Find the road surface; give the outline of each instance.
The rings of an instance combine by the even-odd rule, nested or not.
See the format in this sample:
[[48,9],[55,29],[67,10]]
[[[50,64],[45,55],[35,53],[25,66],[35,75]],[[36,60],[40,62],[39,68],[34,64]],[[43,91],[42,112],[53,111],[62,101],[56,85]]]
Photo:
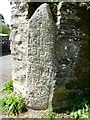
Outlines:
[[5,56],[0,56],[0,88],[3,84],[3,83],[7,82],[6,81],[11,79],[12,77],[12,59],[11,55],[3,55]]

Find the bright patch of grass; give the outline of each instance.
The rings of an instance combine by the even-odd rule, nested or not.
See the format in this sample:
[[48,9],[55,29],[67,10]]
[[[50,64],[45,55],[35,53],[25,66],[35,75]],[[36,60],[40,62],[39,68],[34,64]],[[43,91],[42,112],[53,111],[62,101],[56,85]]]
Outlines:
[[2,113],[4,114],[13,115],[19,115],[19,114],[27,111],[27,107],[25,103],[26,103],[25,97],[24,99],[23,96],[19,93],[13,92],[13,81],[11,80],[5,84],[1,91],[2,91],[3,95],[1,99],[0,100],[0,108],[2,109]]
[[25,98],[23,98],[21,94],[18,94],[14,92],[12,93],[7,95],[2,98],[0,102],[2,109],[2,113],[10,115],[19,115],[19,113],[21,113],[27,110],[27,108],[25,104]]
[[8,93],[13,92],[13,81],[11,80],[7,82],[7,84],[6,82],[4,86],[1,90],[1,92]]
[[90,118],[90,109],[89,105],[85,104],[82,109],[78,109],[77,111],[72,111],[70,114],[70,116],[76,118],[76,119],[79,118]]

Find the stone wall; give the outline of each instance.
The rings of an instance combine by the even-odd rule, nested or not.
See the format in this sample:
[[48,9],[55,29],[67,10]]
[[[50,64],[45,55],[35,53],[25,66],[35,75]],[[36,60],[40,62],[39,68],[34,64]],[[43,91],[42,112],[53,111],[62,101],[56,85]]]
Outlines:
[[[74,109],[77,103],[78,105],[78,101],[82,99],[82,101],[84,96],[89,93],[89,91],[88,89],[90,85],[88,78],[89,71],[88,71],[90,67],[89,62],[89,55],[88,50],[89,52],[88,44],[85,39],[87,39],[87,37],[84,32],[80,28],[80,19],[79,17],[81,16],[77,16],[78,11],[80,8],[75,7],[75,3],[67,3],[63,2],[61,7],[59,11],[60,11],[60,21],[58,25],[57,45],[57,61],[58,61],[56,65],[57,67],[56,79],[55,88],[54,92],[52,106],[53,104],[53,109],[56,111],[60,111],[62,112],[70,109],[74,107]],[[83,23],[82,25],[83,27],[85,23]],[[87,49],[86,47],[83,47],[87,45]],[[80,11],[79,11],[80,13],[82,12]],[[75,103],[73,102],[76,101]],[[82,24],[82,21],[81,22]],[[86,54],[88,55],[85,55]]]
[[[12,62],[13,67],[12,78],[14,82],[14,88],[18,90],[21,91],[23,91],[24,96],[26,95],[26,91],[24,91],[24,87],[26,84],[26,75],[27,61],[26,63],[27,59],[27,47],[28,31],[27,33],[28,29],[28,20],[26,18],[28,12],[27,7],[20,3],[22,2],[18,1],[13,0],[13,1],[10,2],[11,6],[11,14],[12,12],[11,19],[12,17],[11,22],[12,31],[11,34],[11,53],[13,57],[12,60],[13,64]],[[18,89],[17,88],[18,86]]]

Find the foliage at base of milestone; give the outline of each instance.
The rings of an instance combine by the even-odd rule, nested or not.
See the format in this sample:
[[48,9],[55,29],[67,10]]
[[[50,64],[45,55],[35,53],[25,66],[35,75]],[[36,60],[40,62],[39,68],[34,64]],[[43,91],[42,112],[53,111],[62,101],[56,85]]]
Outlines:
[[50,110],[48,110],[44,113],[43,117],[46,118],[55,118],[57,114],[57,113],[54,112]]
[[48,118],[75,118],[76,119],[81,118],[85,119],[83,118],[90,118],[90,99],[88,95],[84,96],[83,98],[79,96],[77,97],[76,97],[70,101],[69,102],[68,104],[73,106],[72,107],[70,110],[70,108],[64,112],[60,112],[59,114],[59,110],[57,114],[55,110],[54,109],[54,113],[53,110],[50,110],[46,111],[46,112],[43,117]]
[[[78,97],[77,99],[75,98],[75,100],[72,101],[73,106],[71,112],[69,112],[69,114],[71,117],[73,117],[73,118],[90,118],[90,99],[89,96],[83,97],[83,98],[81,97],[81,98]],[[82,99],[81,99],[82,98]]]
[[72,112],[68,113],[69,112],[63,113],[56,113],[52,111],[48,111],[42,116],[45,118],[76,118],[74,119],[83,118],[90,118],[90,107],[89,106],[85,104],[85,106],[81,109],[79,109],[76,111],[73,110]]
[[8,93],[13,92],[13,81],[11,80],[6,83],[5,84],[3,88],[2,87],[1,92],[5,92]]
[[21,113],[26,111],[27,109],[26,105],[25,104],[25,99],[21,96],[23,95],[19,94],[13,92],[13,93],[10,94],[6,96],[3,97],[5,98],[2,98],[0,102],[1,104],[2,109],[2,113],[10,115],[19,115]]
[[21,96],[23,95],[19,94],[12,92],[14,93],[8,94],[8,95],[3,97],[0,102],[1,104],[2,109],[2,113],[10,115],[19,115],[21,113],[26,111],[27,109],[26,105],[25,104],[25,99]]
[[90,108],[86,103],[85,106],[83,108],[76,111],[72,111],[70,114],[71,117],[78,118],[90,118]]
[[25,97],[24,99],[20,93],[17,93],[13,92],[13,83],[11,79],[9,82],[5,84],[2,90],[3,96],[0,100],[0,108],[2,109],[2,113],[4,114],[13,115],[19,115],[19,114],[27,111],[27,108],[25,103],[26,103]]

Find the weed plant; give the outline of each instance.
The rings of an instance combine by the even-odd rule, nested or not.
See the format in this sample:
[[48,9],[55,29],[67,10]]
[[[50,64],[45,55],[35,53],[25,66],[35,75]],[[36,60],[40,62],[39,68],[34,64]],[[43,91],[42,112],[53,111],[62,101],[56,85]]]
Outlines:
[[25,104],[25,100],[22,96],[21,94],[18,94],[14,92],[10,93],[12,94],[8,94],[8,95],[3,97],[0,102],[1,104],[2,109],[2,113],[10,115],[18,115],[23,112],[27,110],[27,108]]
[[14,92],[13,91],[13,81],[11,80],[6,83],[5,84],[3,88],[2,87],[0,91],[6,93]]
[[19,114],[27,111],[27,107],[25,103],[26,103],[25,97],[24,99],[23,96],[19,93],[14,92],[13,89],[13,82],[11,79],[9,82],[5,84],[1,91],[4,93],[5,93],[1,99],[0,100],[0,108],[2,109],[2,113],[4,114],[13,115],[19,115]]

